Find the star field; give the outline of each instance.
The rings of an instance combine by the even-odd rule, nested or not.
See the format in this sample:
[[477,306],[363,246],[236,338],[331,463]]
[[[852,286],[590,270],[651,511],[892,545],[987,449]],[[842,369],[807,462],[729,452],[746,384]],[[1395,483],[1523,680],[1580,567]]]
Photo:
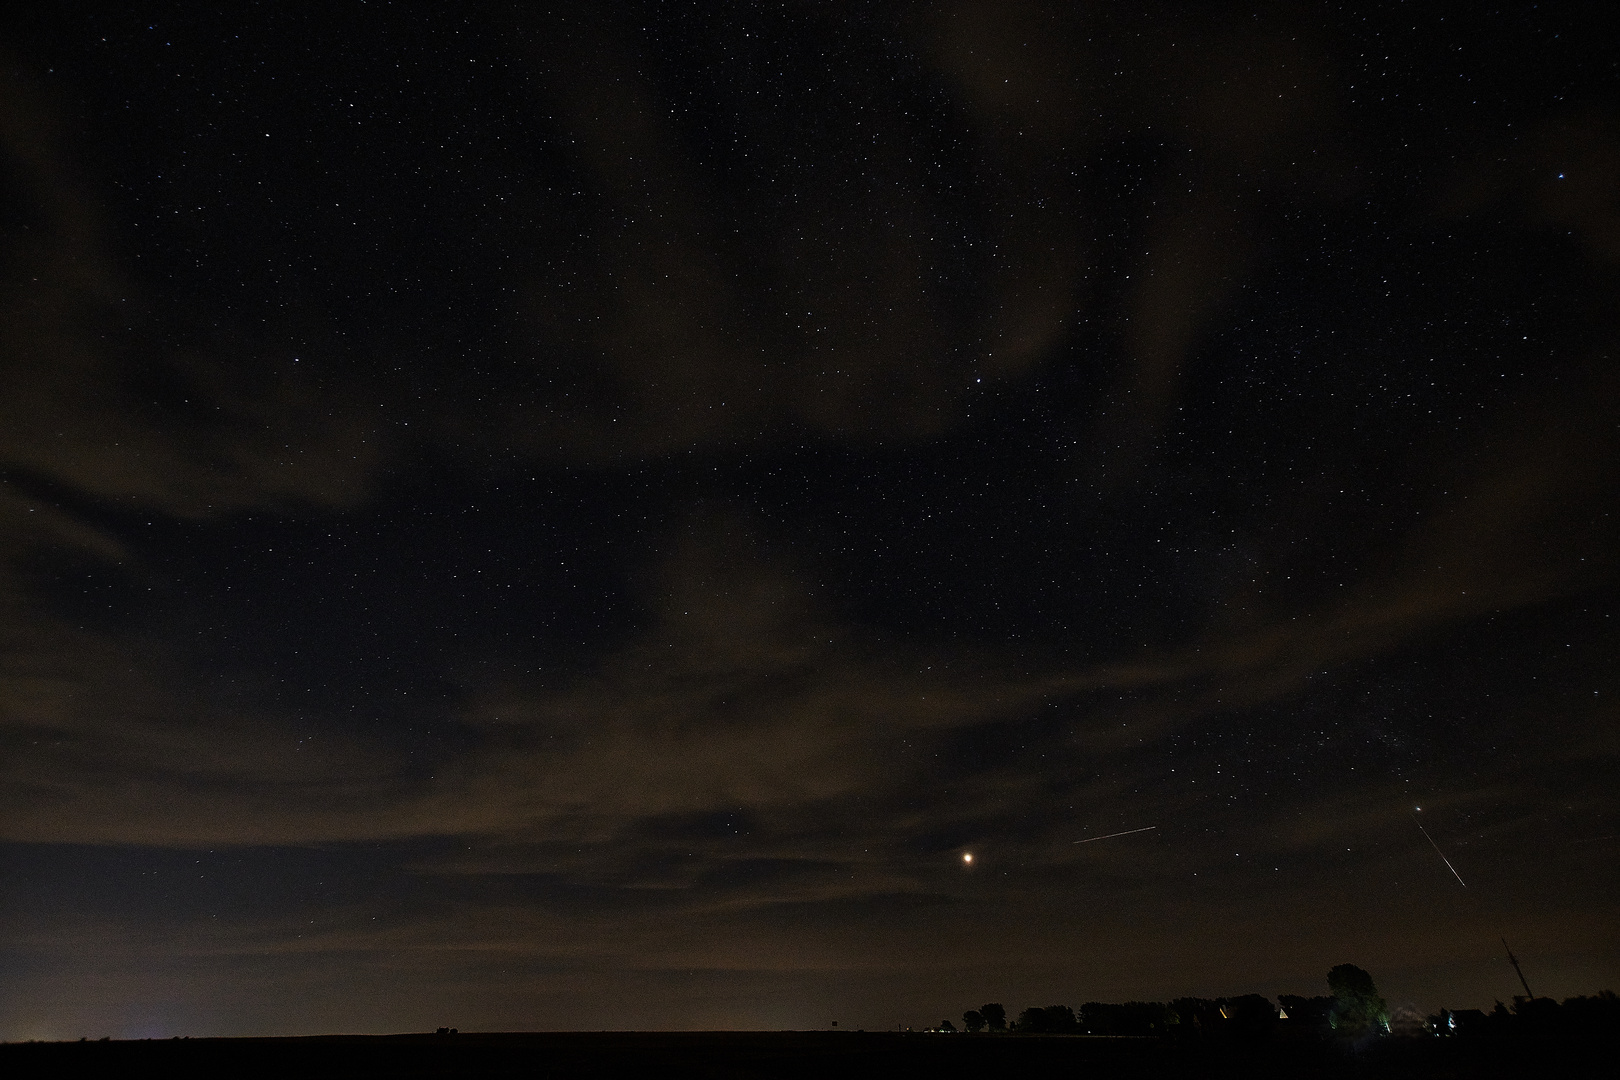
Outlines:
[[1329,966],[1362,965],[1392,1003],[1471,1008],[1514,993],[1503,935],[1549,995],[1589,994],[1616,982],[1616,436],[1620,146],[1612,36],[1578,9],[1421,13],[1372,5],[1122,8],[960,3],[526,5],[447,11],[393,3],[8,11],[0,81],[0,1038],[573,1028],[886,1028],[930,1023],[971,1003],[1319,992]]

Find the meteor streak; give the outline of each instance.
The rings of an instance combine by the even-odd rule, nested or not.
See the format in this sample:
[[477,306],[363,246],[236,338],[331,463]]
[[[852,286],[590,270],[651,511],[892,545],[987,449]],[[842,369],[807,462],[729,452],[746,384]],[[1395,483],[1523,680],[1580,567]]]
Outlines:
[[1420,830],[1453,875],[1466,890],[1468,887],[1450,862],[1423,826],[1415,810],[1413,814],[1414,820]]
[[1148,831],[1156,830],[1156,825],[1147,827],[1119,832],[1111,834],[1074,841],[1073,844],[1081,844]]

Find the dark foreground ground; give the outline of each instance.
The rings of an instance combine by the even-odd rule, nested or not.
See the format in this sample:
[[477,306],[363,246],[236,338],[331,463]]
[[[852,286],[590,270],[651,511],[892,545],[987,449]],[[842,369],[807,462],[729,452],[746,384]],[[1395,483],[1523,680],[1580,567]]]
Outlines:
[[1478,1040],[1389,1040],[1359,1055],[1316,1044],[1174,1044],[1157,1041],[1070,1036],[957,1036],[914,1033],[581,1033],[418,1035],[0,1044],[0,1075],[12,1080],[47,1076],[280,1078],[306,1080],[322,1077],[742,1077],[926,1078],[936,1080],[1042,1077],[1149,1078],[1208,1077],[1481,1078],[1575,1078],[1620,1076],[1620,1061],[1610,1043],[1513,1043]]

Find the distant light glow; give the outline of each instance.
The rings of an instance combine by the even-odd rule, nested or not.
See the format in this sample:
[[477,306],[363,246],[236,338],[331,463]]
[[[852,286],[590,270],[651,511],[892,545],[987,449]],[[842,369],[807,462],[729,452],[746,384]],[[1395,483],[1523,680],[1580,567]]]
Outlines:
[[962,858],[963,863],[968,865],[972,864],[974,857],[972,853],[969,852],[963,853]]

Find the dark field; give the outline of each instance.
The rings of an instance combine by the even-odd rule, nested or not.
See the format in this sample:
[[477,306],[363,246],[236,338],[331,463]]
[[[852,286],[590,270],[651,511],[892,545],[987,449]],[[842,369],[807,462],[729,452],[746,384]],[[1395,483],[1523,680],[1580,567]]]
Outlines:
[[75,1075],[118,1077],[392,1077],[489,1076],[580,1077],[925,1077],[930,1079],[1003,1077],[1445,1077],[1606,1077],[1616,1075],[1613,1047],[1606,1043],[1507,1043],[1482,1040],[1389,1040],[1360,1055],[1316,1044],[1174,1044],[1155,1040],[1065,1036],[955,1036],[926,1034],[837,1032],[619,1033],[583,1033],[344,1036],[11,1044],[0,1046],[0,1074],[10,1078]]

